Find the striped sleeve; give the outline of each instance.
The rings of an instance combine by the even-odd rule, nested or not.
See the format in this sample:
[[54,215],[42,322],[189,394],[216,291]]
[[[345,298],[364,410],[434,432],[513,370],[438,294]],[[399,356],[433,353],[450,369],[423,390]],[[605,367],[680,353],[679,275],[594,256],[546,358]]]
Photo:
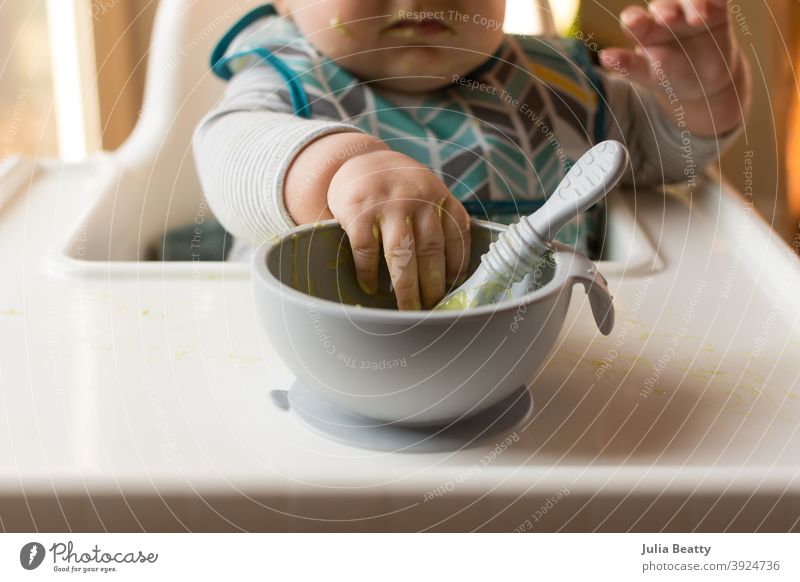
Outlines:
[[199,123],[193,137],[193,153],[202,187],[211,209],[224,227],[236,237],[256,245],[295,225],[284,204],[283,187],[286,173],[294,158],[308,143],[324,135],[340,132],[361,132],[356,126],[332,120],[304,119],[296,117],[284,79],[267,65],[255,64],[237,73],[231,80],[222,99]]
[[623,78],[597,70],[605,87],[608,113],[606,121],[606,138],[615,139],[625,144],[630,152],[631,166],[622,181],[626,186],[649,187],[682,182],[695,183],[708,164],[719,157],[738,136],[742,126],[717,137],[702,137],[694,135],[681,125],[682,111],[679,105],[670,113],[664,111],[656,96],[650,91],[639,87]]

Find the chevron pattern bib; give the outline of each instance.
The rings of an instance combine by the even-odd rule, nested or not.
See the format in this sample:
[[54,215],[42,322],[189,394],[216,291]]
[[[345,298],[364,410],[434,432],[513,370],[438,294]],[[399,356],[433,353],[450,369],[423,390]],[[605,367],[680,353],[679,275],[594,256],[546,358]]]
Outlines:
[[[549,193],[553,191],[572,163],[596,142],[603,139],[604,111],[602,89],[583,45],[573,40],[506,36],[499,50],[476,70],[439,91],[410,98],[388,92],[364,82],[324,56],[302,36],[290,20],[276,15],[271,5],[263,6],[248,14],[227,33],[213,53],[212,68],[224,80],[256,61],[275,67],[286,83],[278,92],[299,117],[344,121],[386,142],[389,147],[415,159],[435,172],[473,216],[507,224],[541,206]],[[603,208],[598,206],[566,226],[556,238],[585,252],[600,235]]]

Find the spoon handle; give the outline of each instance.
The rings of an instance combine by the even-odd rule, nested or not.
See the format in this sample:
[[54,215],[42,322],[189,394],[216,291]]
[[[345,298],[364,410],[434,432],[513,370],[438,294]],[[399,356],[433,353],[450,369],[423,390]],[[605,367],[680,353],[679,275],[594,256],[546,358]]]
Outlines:
[[560,229],[573,218],[586,210],[604,197],[617,183],[622,176],[628,164],[628,152],[622,144],[612,139],[598,144],[585,153],[572,167],[562,181],[543,206],[533,214],[524,219],[542,240],[547,241],[552,240]]

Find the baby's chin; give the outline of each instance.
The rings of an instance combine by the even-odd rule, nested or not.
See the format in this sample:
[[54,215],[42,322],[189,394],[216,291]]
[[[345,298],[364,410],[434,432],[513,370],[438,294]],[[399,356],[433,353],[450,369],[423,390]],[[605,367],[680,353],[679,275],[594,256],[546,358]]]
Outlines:
[[[452,59],[444,58],[438,54],[432,54],[428,62],[408,59],[398,59],[394,62],[379,65],[363,66],[363,63],[340,63],[361,79],[382,88],[405,93],[421,93],[439,90],[450,86],[455,78],[461,76],[474,69],[475,63],[454,63]],[[357,65],[349,68],[348,64]]]

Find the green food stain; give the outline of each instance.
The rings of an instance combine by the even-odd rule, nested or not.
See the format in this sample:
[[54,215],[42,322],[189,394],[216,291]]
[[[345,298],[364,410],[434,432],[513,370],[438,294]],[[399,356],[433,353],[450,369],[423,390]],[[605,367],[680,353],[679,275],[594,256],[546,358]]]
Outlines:
[[459,310],[466,310],[473,306],[469,300],[468,293],[465,291],[461,291],[449,297],[437,305],[434,309],[438,311]]
[[[364,285],[360,279],[358,281],[359,286],[364,293],[368,295],[374,295],[377,291],[377,283],[373,283],[375,284],[371,287],[368,287]],[[341,297],[341,292],[340,295]]]
[[498,281],[488,281],[470,289],[459,291],[444,300],[433,309],[438,310],[465,310],[484,305],[489,305],[498,303],[502,299],[511,299],[512,295],[510,287]]

